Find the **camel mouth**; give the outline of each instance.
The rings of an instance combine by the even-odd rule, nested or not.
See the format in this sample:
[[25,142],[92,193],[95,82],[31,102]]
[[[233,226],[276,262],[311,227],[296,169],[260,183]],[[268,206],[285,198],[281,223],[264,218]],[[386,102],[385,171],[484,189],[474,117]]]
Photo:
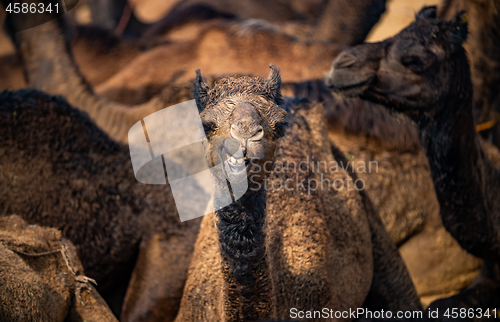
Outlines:
[[227,181],[228,180],[232,183],[239,183],[248,178],[249,171],[251,166],[247,158],[243,157],[242,153],[238,151],[234,154],[229,153],[226,149],[223,152],[224,157],[223,166]]
[[369,87],[373,80],[376,77],[372,75],[364,80],[353,83],[344,84],[341,82],[336,82],[334,77],[327,79],[326,83],[328,87],[332,92],[336,94],[340,94],[347,97],[355,97],[360,95],[364,93]]
[[388,93],[384,93],[374,88],[363,92],[360,96],[361,98],[374,103],[384,105],[394,112],[409,112],[421,109],[425,107],[425,104],[417,99],[412,99],[400,97],[396,95]]
[[226,159],[224,163],[225,165],[226,171],[227,171],[233,174],[238,174],[245,170],[246,166],[249,163],[245,162],[244,157],[238,158],[228,153],[226,153]]

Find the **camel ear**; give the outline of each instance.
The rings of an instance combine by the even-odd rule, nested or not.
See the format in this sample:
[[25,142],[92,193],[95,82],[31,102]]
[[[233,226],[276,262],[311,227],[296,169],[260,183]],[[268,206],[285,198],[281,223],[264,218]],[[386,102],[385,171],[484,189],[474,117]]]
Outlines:
[[435,6],[424,6],[416,16],[416,19],[426,18],[430,18],[433,19],[437,18],[437,7]]
[[279,68],[272,64],[269,65],[270,69],[270,72],[266,82],[268,86],[269,93],[275,103],[279,105],[282,103],[281,90],[280,92],[281,82],[281,78]]
[[210,89],[202,77],[201,74],[200,69],[196,70],[196,77],[194,87],[194,96],[199,113],[200,113],[205,109],[208,102],[209,97],[208,93]]

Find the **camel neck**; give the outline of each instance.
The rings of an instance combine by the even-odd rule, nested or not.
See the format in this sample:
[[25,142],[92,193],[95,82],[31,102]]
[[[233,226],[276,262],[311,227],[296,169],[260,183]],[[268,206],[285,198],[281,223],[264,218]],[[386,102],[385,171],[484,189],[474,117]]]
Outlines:
[[474,255],[485,259],[498,256],[499,252],[496,248],[498,243],[491,221],[492,216],[488,198],[491,194],[491,189],[495,189],[495,171],[490,164],[481,148],[475,126],[472,107],[472,93],[471,85],[461,89],[465,91],[458,95],[451,95],[444,101],[447,106],[438,108],[434,107],[428,110],[440,111],[425,121],[417,122],[422,144],[426,151],[440,207],[442,221],[449,232],[455,237],[462,247]]
[[[25,30],[19,32],[15,35],[18,51],[23,61],[26,75],[30,86],[53,95],[63,95],[71,105],[79,107],[83,105],[100,106],[97,102],[98,101],[92,89],[80,72],[77,65],[74,61],[69,45],[64,34],[65,30],[62,18],[57,18],[41,25]],[[90,112],[90,117],[95,117]]]
[[265,218],[265,193],[262,189],[256,192],[250,190],[241,198],[231,205],[216,212],[219,237],[223,262],[223,273],[228,289],[228,301],[239,303],[239,308],[227,313],[234,315],[235,320],[262,320],[270,317],[270,284],[265,252],[265,235],[263,229]]

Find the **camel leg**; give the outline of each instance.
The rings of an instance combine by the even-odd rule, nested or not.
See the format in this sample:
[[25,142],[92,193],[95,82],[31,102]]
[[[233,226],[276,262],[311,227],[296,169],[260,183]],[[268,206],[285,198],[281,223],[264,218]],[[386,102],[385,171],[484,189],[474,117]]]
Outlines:
[[[473,321],[480,320],[477,315],[480,308],[483,314],[489,309],[490,318],[497,318],[492,311],[492,309],[500,310],[500,268],[498,264],[492,262],[484,261],[484,266],[480,275],[475,279],[473,283],[460,293],[451,297],[437,300],[431,303],[426,313],[438,310],[438,315],[436,320],[441,321]],[[459,313],[462,308],[468,313],[470,309],[473,309],[475,318],[468,317],[462,318],[460,316],[453,318],[452,311],[456,307]],[[448,309],[449,317],[444,316]]]
[[187,278],[188,268],[193,252],[196,234],[177,234],[167,238],[162,234],[156,234],[145,239],[141,243],[137,262],[132,274],[125,298],[120,321],[173,321],[177,315],[185,282]]

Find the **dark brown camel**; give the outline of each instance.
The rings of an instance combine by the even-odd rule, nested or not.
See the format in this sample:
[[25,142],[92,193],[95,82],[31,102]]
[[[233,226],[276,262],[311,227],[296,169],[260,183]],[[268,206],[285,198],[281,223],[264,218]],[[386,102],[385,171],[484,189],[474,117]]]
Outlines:
[[92,280],[85,277],[83,268],[78,258],[76,250],[70,241],[61,237],[61,232],[53,228],[46,228],[35,225],[29,225],[17,215],[0,217],[0,321],[31,321],[76,322],[80,321],[99,322],[118,322],[107,305],[92,285]]
[[[383,303],[385,309],[420,309],[420,303],[403,262],[368,197],[362,192],[344,187],[332,192],[327,186],[311,191],[295,186],[294,181],[310,183],[311,179],[345,182],[358,179],[347,172],[323,169],[291,169],[289,162],[299,163],[313,156],[324,162],[346,161],[338,149],[331,145],[326,135],[326,125],[321,104],[311,105],[290,99],[282,100],[280,90],[281,79],[276,67],[272,66],[267,80],[257,77],[230,77],[219,80],[210,90],[199,73],[195,82],[194,95],[210,144],[206,160],[217,159],[220,154],[230,182],[248,182],[248,190],[231,205],[207,215],[203,219],[180,308],[176,321],[250,321],[293,318],[291,307],[302,311],[319,310],[326,307],[336,310],[356,309],[366,303]],[[276,168],[270,178],[272,182],[293,182],[292,188],[283,189],[265,184],[275,161],[281,164],[281,171]],[[236,140],[243,152],[239,154],[227,152],[229,139]],[[227,178],[215,175],[217,187],[225,187]],[[236,155],[243,163],[232,161],[227,154]],[[333,315],[327,320],[336,320]]]
[[172,321],[176,315],[196,237],[199,227],[199,220],[180,222],[169,185],[146,185],[138,182],[134,176],[128,147],[117,143],[96,127],[86,114],[71,107],[62,99],[33,90],[22,90],[15,92],[3,92],[0,96],[0,207],[2,214],[15,213],[23,217],[28,223],[58,228],[62,235],[73,243],[87,275],[97,281],[99,291],[117,316],[122,312],[120,320]]
[[[470,62],[473,87],[473,99],[475,119],[478,124],[484,123],[490,121],[499,123],[498,114],[500,111],[500,2],[496,1],[474,0],[443,0],[441,7],[439,9],[438,15],[446,20],[451,20],[460,10],[466,10],[469,21],[468,29],[470,34],[464,44]],[[496,126],[486,133],[486,137],[492,140],[497,147],[500,146],[500,126]]]
[[409,116],[417,125],[421,142],[426,152],[440,207],[443,224],[464,249],[485,260],[483,272],[467,290],[449,299],[436,302],[430,306],[461,307],[498,307],[499,291],[498,261],[500,257],[499,230],[500,222],[497,195],[499,172],[491,165],[481,147],[474,123],[472,85],[469,66],[463,45],[467,35],[467,16],[461,12],[453,22],[446,22],[437,18],[435,7],[425,7],[417,16],[416,21],[396,36],[380,43],[360,45],[345,51],[335,60],[326,81],[334,92],[348,96],[360,96],[366,99],[383,104],[392,110]]

